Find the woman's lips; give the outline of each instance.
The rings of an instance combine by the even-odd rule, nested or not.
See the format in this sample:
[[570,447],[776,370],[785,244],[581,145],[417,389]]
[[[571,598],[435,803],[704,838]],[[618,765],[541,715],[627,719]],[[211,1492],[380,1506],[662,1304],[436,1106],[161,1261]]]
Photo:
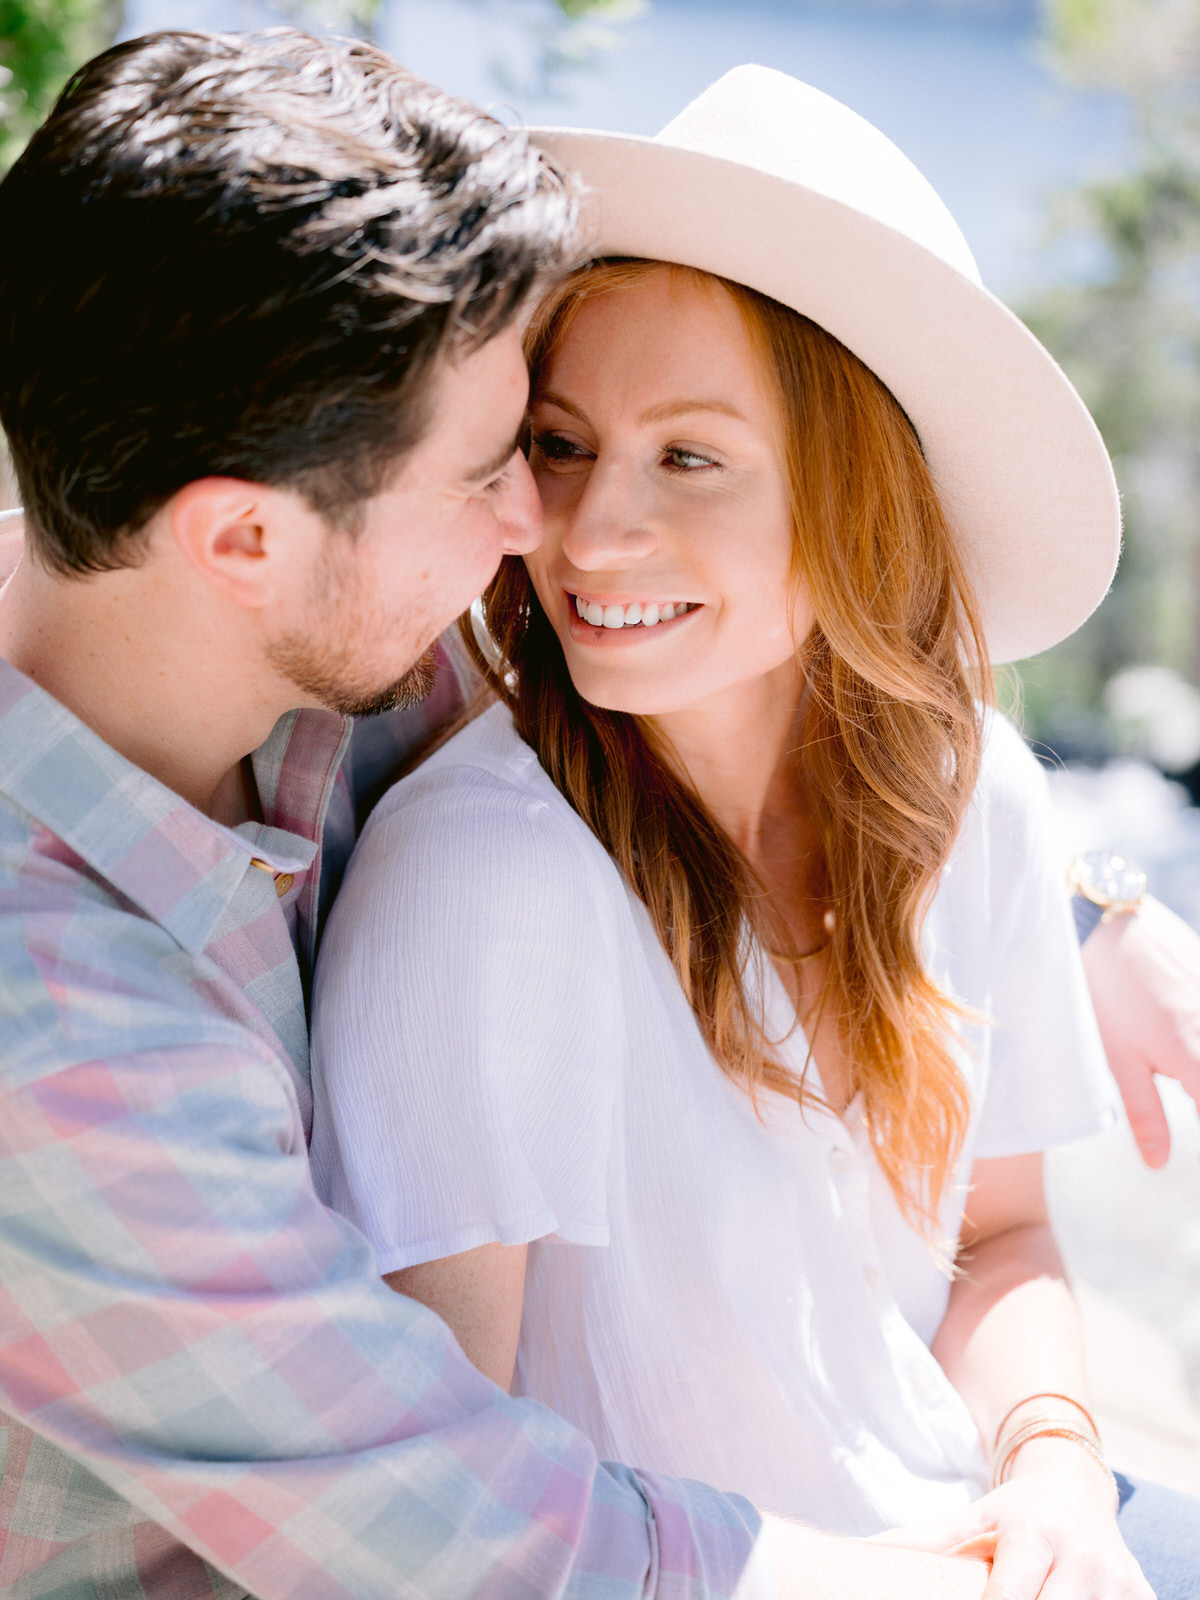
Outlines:
[[700,603],[685,601],[622,602],[595,600],[567,591],[565,597],[569,633],[573,640],[596,647],[608,648],[652,639],[665,631],[672,632],[703,608]]

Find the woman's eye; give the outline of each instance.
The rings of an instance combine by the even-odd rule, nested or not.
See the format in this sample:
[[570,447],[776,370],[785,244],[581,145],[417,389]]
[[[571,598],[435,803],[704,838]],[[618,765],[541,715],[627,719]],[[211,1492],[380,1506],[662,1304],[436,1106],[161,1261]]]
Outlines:
[[511,474],[511,464],[506,466],[503,470],[483,486],[482,493],[486,495],[494,494],[500,491],[508,484]]
[[591,453],[575,442],[559,434],[553,433],[534,433],[532,442],[543,459],[552,464],[566,464],[591,459]]
[[663,454],[664,463],[669,470],[677,472],[693,472],[702,470],[719,468],[720,464],[715,459],[684,447],[667,447]]

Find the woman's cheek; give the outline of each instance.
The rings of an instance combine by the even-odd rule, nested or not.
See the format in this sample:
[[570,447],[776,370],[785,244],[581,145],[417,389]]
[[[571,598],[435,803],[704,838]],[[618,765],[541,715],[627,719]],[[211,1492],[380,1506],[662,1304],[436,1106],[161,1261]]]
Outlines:
[[565,516],[578,497],[581,486],[581,474],[550,471],[544,468],[533,471],[534,480],[549,526],[549,519],[555,515]]

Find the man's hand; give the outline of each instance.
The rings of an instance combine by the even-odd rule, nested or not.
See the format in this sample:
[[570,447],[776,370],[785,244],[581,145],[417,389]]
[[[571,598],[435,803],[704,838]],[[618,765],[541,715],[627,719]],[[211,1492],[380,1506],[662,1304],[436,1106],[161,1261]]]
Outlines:
[[[767,1543],[776,1581],[777,1600],[982,1600],[988,1580],[988,1563],[974,1554],[950,1555],[928,1548],[900,1547],[886,1542],[894,1537],[887,1533],[868,1540],[830,1535],[765,1514],[760,1538]],[[761,1590],[757,1586],[746,1591],[757,1595]]]
[[1169,1127],[1153,1074],[1176,1078],[1200,1107],[1200,936],[1158,901],[1147,896],[1137,911],[1100,924],[1083,945],[1083,960],[1109,1063],[1120,1089],[1143,1160],[1153,1168],[1165,1164],[1170,1151]]

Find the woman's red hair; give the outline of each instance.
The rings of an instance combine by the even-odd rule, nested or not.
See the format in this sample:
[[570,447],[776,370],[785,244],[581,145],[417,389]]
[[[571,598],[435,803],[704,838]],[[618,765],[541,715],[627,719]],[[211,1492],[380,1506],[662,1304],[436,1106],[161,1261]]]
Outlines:
[[[853,1092],[860,1093],[874,1153],[907,1215],[935,1235],[938,1207],[965,1132],[970,1102],[948,1042],[960,1009],[928,977],[919,952],[922,923],[977,780],[983,702],[989,694],[982,633],[964,571],[913,428],[882,382],[834,338],[806,318],[748,288],[687,269],[640,261],[601,262],[574,275],[542,306],[527,336],[534,388],[583,302],[664,270],[680,272],[733,297],[780,402],[795,531],[792,581],[804,589],[816,622],[797,648],[806,683],[795,759],[822,848],[812,892],[834,908],[826,995],[834,1000]],[[747,927],[772,947],[763,888],[746,860],[639,718],[590,706],[574,691],[561,649],[519,559],[508,557],[483,599],[483,614],[500,659],[488,661],[464,629],[486,678],[562,793],[597,835],[646,906],[718,1065],[752,1094],[767,1088],[806,1102],[812,1091],[778,1060],[749,982]]]

